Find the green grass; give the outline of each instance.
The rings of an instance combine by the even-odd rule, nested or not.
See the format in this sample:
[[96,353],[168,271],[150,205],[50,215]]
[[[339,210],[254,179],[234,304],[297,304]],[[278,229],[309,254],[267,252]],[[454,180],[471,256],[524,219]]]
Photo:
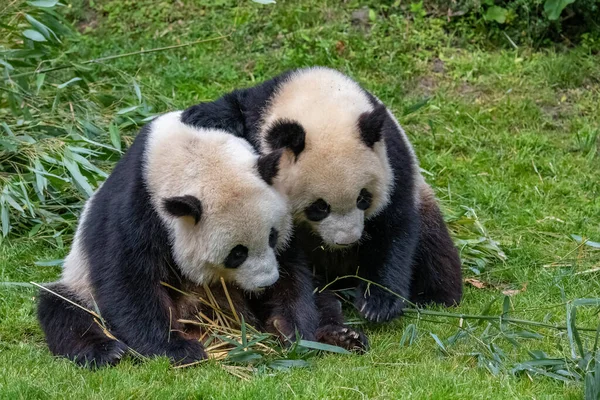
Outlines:
[[[145,97],[165,96],[178,109],[239,87],[251,85],[289,68],[313,65],[333,66],[353,76],[394,110],[414,144],[428,178],[449,214],[471,207],[508,256],[506,262],[486,267],[478,277],[468,269],[465,275],[490,284],[484,290],[465,285],[464,303],[450,312],[478,314],[495,298],[490,314],[502,314],[503,290],[527,288],[510,298],[511,317],[566,325],[565,301],[600,297],[600,272],[577,274],[600,266],[600,250],[578,245],[569,235],[577,234],[600,242],[600,155],[595,153],[600,125],[600,59],[577,48],[565,53],[548,49],[537,53],[529,49],[483,51],[474,46],[454,48],[457,39],[445,31],[443,20],[410,20],[399,12],[377,13],[362,25],[353,23],[351,14],[365,3],[328,1],[284,2],[268,6],[250,3],[236,7],[225,1],[165,2],[131,1],[95,1],[92,7],[75,4],[69,10],[84,32],[76,57],[83,60],[231,34],[227,39],[153,54],[116,59],[94,67],[97,74],[109,77],[117,72],[137,80]],[[423,316],[421,320],[406,317],[387,325],[366,327],[373,349],[364,356],[325,355],[311,360],[311,368],[257,374],[247,382],[232,376],[215,363],[185,370],[173,370],[163,358],[138,364],[127,360],[115,368],[89,372],[50,355],[35,319],[34,289],[0,283],[0,398],[342,398],[581,398],[583,383],[566,383],[538,375],[511,375],[511,367],[532,357],[526,352],[541,349],[553,357],[571,357],[568,333],[535,328],[543,337],[530,339],[518,338],[518,348],[497,332],[480,343],[487,322],[463,321],[476,327],[472,335],[449,346],[447,340],[459,330],[459,320]],[[63,258],[69,247],[57,248],[52,240],[11,239],[2,241],[0,252],[0,282],[46,282],[58,278],[60,268],[35,266],[35,261]],[[478,363],[473,353],[487,354],[482,342],[495,344],[506,354],[496,375]],[[600,322],[597,307],[578,308],[577,326],[595,328]],[[408,324],[417,324],[416,340],[409,346],[399,344]],[[429,103],[412,114],[403,115],[404,109],[428,97]],[[446,353],[439,349],[430,332],[445,342]],[[586,347],[590,347],[594,335],[582,333]]]

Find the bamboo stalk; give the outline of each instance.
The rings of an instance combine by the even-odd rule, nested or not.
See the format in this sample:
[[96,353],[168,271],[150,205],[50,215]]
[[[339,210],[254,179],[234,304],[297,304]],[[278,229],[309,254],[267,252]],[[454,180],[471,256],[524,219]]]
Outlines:
[[[84,61],[78,64],[80,65],[84,65],[96,63],[127,57],[163,51],[190,46],[197,44],[209,42],[224,39],[231,35],[224,35],[212,38],[199,40],[182,44],[175,45],[156,48],[114,55]],[[56,71],[65,69],[74,68],[75,64],[67,64],[63,65],[37,70],[12,75],[11,78],[16,78],[31,75]]]
[[238,324],[242,324],[239,318],[236,310],[234,306],[223,277],[219,277],[222,285],[228,302],[231,310],[235,319]]

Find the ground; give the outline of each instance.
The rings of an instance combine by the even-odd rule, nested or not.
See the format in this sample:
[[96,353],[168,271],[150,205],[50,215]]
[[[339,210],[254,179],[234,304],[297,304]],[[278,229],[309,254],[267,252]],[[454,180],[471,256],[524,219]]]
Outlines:
[[[479,275],[467,268],[464,275],[482,289],[466,283],[463,304],[449,312],[479,314],[495,298],[491,314],[501,314],[505,290],[513,290],[508,306],[513,317],[565,326],[565,305],[571,299],[600,297],[599,251],[573,241],[572,234],[600,241],[600,156],[595,154],[600,120],[600,61],[584,49],[529,48],[517,42],[518,48],[493,48],[450,35],[439,21],[408,18],[400,13],[359,12],[364,4],[327,0],[230,7],[226,1],[162,2],[128,0],[73,4],[69,9],[84,36],[78,44],[78,59],[83,60],[227,35],[221,40],[147,55],[122,58],[97,66],[103,74],[118,72],[136,78],[144,94],[165,96],[179,109],[233,89],[257,83],[288,68],[315,65],[335,67],[349,74],[384,101],[397,115],[414,144],[424,170],[449,216],[467,207],[474,210],[490,236],[498,241],[507,256],[506,261],[486,266]],[[366,325],[372,348],[365,356],[325,355],[312,359],[310,368],[257,374],[249,380],[239,380],[216,363],[183,370],[171,368],[164,358],[137,364],[129,360],[114,368],[91,372],[50,356],[35,317],[35,290],[5,282],[47,282],[59,277],[60,268],[37,266],[33,262],[63,258],[68,248],[59,249],[43,240],[14,239],[2,241],[0,260],[0,398],[329,398],[440,398],[582,398],[583,383],[565,382],[538,375],[511,374],[512,365],[532,358],[527,351],[542,350],[556,358],[571,357],[567,331],[534,328],[541,336],[521,334],[516,347],[498,333],[490,342],[507,353],[495,375],[473,353],[486,353],[482,337],[488,322],[424,317],[420,320],[406,317],[386,325]],[[600,322],[596,308],[579,308],[576,325],[595,329]],[[448,340],[463,324],[473,324],[476,333],[451,345]],[[409,345],[399,343],[410,324],[416,324],[416,339]],[[411,114],[404,112],[428,97],[429,103]],[[582,338],[589,348],[594,335],[585,333]],[[445,342],[445,351],[436,344],[432,333]]]

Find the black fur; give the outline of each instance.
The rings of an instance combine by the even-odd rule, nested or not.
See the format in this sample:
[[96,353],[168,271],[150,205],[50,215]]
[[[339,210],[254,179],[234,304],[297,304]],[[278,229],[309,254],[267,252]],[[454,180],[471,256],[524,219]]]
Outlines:
[[242,245],[238,245],[233,248],[224,261],[224,266],[227,268],[237,268],[244,263],[248,256],[248,248]]
[[462,285],[461,262],[445,224],[440,209],[433,198],[425,197],[422,202],[420,208],[422,227],[415,257],[415,265],[411,288],[411,301],[418,304],[437,303],[447,306],[454,306],[460,302],[462,295]]
[[361,114],[358,119],[358,124],[362,140],[368,147],[372,148],[374,144],[382,139],[382,128],[387,116],[387,108],[381,104],[377,104],[372,112]]
[[341,347],[352,351],[363,352],[369,349],[369,343],[367,338],[362,331],[346,326],[341,303],[336,297],[334,293],[328,290],[316,293],[316,301],[320,314],[319,327],[315,335],[317,341]]
[[285,120],[278,120],[269,127],[265,136],[267,142],[272,150],[287,148],[291,150],[296,157],[304,150],[305,144],[305,138],[306,134],[303,127],[297,122]]
[[166,211],[172,215],[176,217],[190,216],[194,218],[196,224],[198,223],[201,217],[202,213],[202,205],[199,199],[193,196],[189,195],[184,195],[186,196],[181,196],[164,199],[163,203]]
[[307,218],[311,221],[317,222],[322,220],[329,216],[331,210],[329,204],[322,199],[318,199],[307,207],[304,211]]
[[[52,353],[65,356],[82,366],[99,367],[117,364],[128,349],[126,345],[106,335],[102,329],[99,320],[89,313],[64,300],[52,293],[42,290],[39,294],[37,315],[46,336],[46,340]],[[63,285],[59,283],[46,286],[55,293],[68,299],[77,304],[81,303],[80,299],[75,296]]]
[[[357,117],[362,139],[370,148],[379,140],[385,140],[388,156],[394,175],[394,183],[390,204],[379,214],[365,223],[364,235],[359,247],[337,251],[324,248],[323,243],[314,239],[310,233],[303,235],[304,227],[299,227],[298,235],[292,246],[299,246],[307,252],[311,265],[316,267],[317,272],[330,280],[345,274],[354,274],[358,268],[359,275],[378,284],[368,286],[364,281],[357,283],[356,306],[367,319],[374,321],[385,321],[400,315],[406,301],[412,298],[421,303],[437,302],[448,305],[458,303],[462,289],[460,262],[457,251],[451,243],[446,226],[442,223],[431,223],[439,212],[439,207],[433,201],[430,209],[418,209],[415,205],[415,199],[419,194],[415,184],[415,178],[419,172],[413,164],[410,145],[403,140],[398,128],[383,106],[369,93],[365,91],[374,108],[373,112]],[[231,133],[245,138],[259,150],[265,152],[261,147],[259,125],[269,108],[269,102],[278,89],[292,75],[292,70],[252,88],[235,91],[222,97],[213,103],[203,103],[191,108],[183,114],[190,124],[205,127],[221,127],[226,120]],[[393,291],[395,295],[376,285],[381,285]],[[204,116],[198,114],[198,110],[204,110]],[[445,260],[442,266],[436,263],[441,260]],[[443,242],[435,242],[442,237]]]
[[268,288],[264,296],[258,299],[261,304],[253,303],[260,321],[265,321],[264,329],[268,332],[274,333],[286,341],[293,341],[296,337],[296,331],[303,338],[307,340],[315,340],[315,333],[319,323],[318,312],[313,294],[314,286],[312,276],[306,265],[306,261],[302,253],[296,248],[290,247],[279,257],[280,263],[280,278],[274,285]]
[[277,176],[279,169],[279,163],[283,150],[280,149],[268,154],[260,156],[257,163],[257,168],[261,177],[266,182],[271,186],[273,182],[273,179]]

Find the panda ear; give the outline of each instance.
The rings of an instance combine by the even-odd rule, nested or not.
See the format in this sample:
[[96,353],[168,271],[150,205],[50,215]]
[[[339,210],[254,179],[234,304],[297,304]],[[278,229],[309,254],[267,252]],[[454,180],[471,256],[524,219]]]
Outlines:
[[166,212],[175,217],[193,217],[196,225],[199,221],[202,214],[202,205],[199,199],[191,195],[184,195],[186,196],[181,196],[166,198],[163,201],[163,205]]
[[387,111],[385,106],[381,104],[378,104],[373,111],[364,113],[360,115],[358,122],[361,138],[368,147],[372,148],[375,143],[381,140],[382,136],[382,130],[383,124],[387,116]]
[[296,157],[304,150],[305,144],[305,136],[306,136],[304,128],[298,122],[282,119],[275,122],[268,128],[265,137],[268,144],[272,150],[276,150],[282,148],[290,149]]
[[261,155],[257,162],[257,168],[260,175],[267,184],[272,185],[274,179],[277,175],[279,171],[279,165],[284,149],[278,149],[266,155]]

